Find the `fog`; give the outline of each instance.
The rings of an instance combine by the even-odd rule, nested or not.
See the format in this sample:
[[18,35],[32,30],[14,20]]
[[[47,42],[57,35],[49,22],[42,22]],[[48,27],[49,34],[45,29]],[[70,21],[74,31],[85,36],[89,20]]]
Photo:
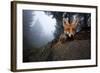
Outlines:
[[53,15],[49,13],[47,13],[43,11],[38,11],[24,10],[23,13],[24,16],[22,17],[24,18],[23,23],[24,26],[23,27],[24,35],[23,35],[25,39],[23,40],[28,39],[24,42],[28,42],[27,43],[31,45],[29,46],[35,46],[33,47],[39,48],[45,45],[49,42],[53,40],[54,38],[54,32],[56,28],[55,27],[56,23],[56,19],[52,17],[54,16]]

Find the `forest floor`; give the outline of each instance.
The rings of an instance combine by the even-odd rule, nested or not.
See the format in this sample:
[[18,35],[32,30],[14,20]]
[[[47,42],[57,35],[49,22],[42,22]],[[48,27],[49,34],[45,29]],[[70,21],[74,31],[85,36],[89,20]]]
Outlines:
[[23,61],[26,62],[33,62],[37,61],[35,62],[40,61],[53,61],[68,60],[75,60],[86,59],[90,59],[91,57],[91,45],[90,36],[90,32],[85,32],[85,33],[84,32],[80,33],[76,35],[74,40],[70,41],[66,41],[66,42],[62,44],[63,43],[58,43],[56,44],[57,46],[53,48],[49,48],[51,47],[49,45],[51,44],[47,45],[41,49],[36,49],[38,50],[31,49],[25,52],[24,53],[24,57]]

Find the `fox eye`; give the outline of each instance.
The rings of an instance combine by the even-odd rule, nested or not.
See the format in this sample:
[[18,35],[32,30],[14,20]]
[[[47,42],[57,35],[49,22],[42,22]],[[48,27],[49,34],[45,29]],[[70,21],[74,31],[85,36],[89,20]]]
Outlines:
[[65,29],[68,30],[70,30],[70,28]]
[[64,21],[65,26],[66,25],[66,21]]
[[75,29],[76,28],[72,28],[73,32]]

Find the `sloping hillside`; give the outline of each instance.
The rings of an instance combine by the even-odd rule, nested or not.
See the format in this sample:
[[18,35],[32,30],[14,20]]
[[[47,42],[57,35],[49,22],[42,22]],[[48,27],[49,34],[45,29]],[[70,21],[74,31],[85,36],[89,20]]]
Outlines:
[[67,60],[74,60],[85,59],[89,59],[91,58],[91,54],[90,52],[91,50],[90,45],[91,47],[90,42],[90,35],[89,37],[90,33],[91,32],[84,33],[83,31],[82,33],[78,33],[75,37],[75,39],[70,41],[66,41],[66,42],[62,44],[63,43],[57,43],[59,42],[55,43],[55,47],[52,47],[51,49],[50,45],[51,44],[49,44],[44,47],[40,49],[35,49],[34,51],[34,48],[29,50],[28,49],[24,56],[24,62],[32,62],[37,61],[35,62],[40,61],[52,61]]

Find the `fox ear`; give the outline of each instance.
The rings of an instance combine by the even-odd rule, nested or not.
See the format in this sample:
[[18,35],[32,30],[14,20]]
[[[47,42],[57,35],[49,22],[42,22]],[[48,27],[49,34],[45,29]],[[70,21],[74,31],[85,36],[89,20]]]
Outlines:
[[79,18],[76,18],[76,21],[75,26],[77,27],[79,24]]
[[78,17],[74,19],[73,20],[71,24],[77,26],[78,26],[79,22],[79,18]]
[[63,18],[63,27],[65,25],[69,25],[68,18]]
[[71,24],[76,26],[76,28],[79,24],[79,20],[80,20],[78,15],[76,14],[77,15],[73,15],[73,18]]

